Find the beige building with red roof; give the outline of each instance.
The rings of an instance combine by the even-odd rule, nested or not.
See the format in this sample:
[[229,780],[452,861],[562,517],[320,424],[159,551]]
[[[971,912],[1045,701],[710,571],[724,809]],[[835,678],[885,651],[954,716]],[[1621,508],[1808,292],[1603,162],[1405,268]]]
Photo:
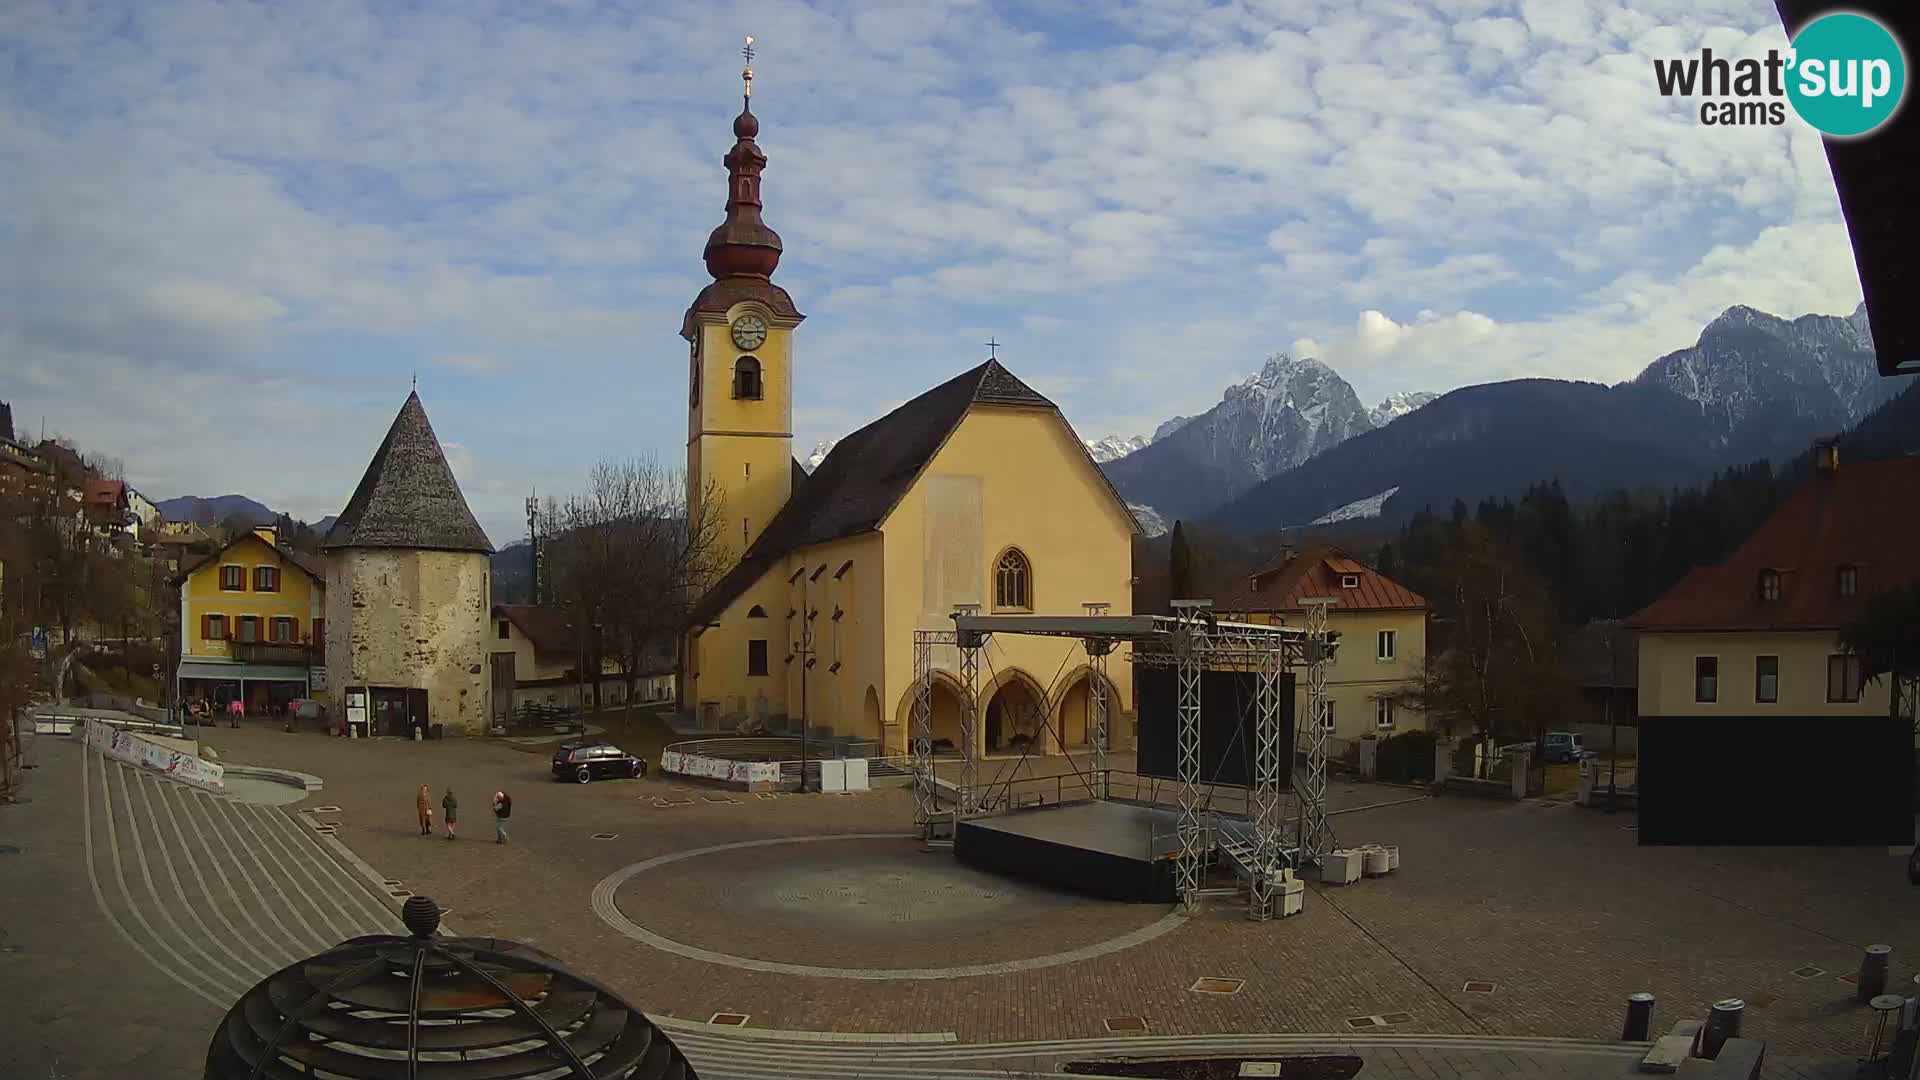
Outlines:
[[[1340,646],[1328,674],[1329,734],[1340,739],[1354,739],[1373,734],[1383,736],[1427,727],[1426,715],[1413,708],[1404,693],[1422,677],[1427,647],[1429,608],[1425,598],[1332,546],[1301,551],[1289,551],[1213,598],[1214,611],[1220,618],[1274,625],[1304,625],[1308,614],[1306,598],[1331,598],[1329,629],[1340,634]],[[1296,680],[1295,716],[1306,715],[1304,678]]]
[[[577,674],[587,642],[568,608],[556,605],[493,605],[490,661],[495,722],[507,722],[526,705],[566,708],[577,707],[583,690]],[[672,699],[674,685],[673,658],[670,653],[644,658],[632,678],[634,701],[659,701]],[[628,679],[615,657],[602,657],[600,680],[601,702],[607,705],[622,705],[626,700]]]
[[1886,680],[1864,686],[1857,658],[1844,655],[1838,646],[1838,630],[1864,613],[1869,595],[1920,580],[1920,551],[1915,507],[1920,506],[1920,457],[1842,465],[1834,442],[1819,447],[1814,475],[1720,565],[1699,567],[1627,622],[1638,634],[1638,710],[1641,717],[1704,715],[1806,717],[1887,715],[1890,690]]

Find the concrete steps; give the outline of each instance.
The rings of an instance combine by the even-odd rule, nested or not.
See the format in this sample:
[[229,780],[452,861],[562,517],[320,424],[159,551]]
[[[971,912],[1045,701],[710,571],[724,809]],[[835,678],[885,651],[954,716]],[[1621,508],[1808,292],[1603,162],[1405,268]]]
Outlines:
[[395,914],[282,810],[215,795],[88,752],[82,754],[88,862],[95,896],[115,933],[187,990],[225,1009],[252,985],[276,971],[358,935],[404,932]]

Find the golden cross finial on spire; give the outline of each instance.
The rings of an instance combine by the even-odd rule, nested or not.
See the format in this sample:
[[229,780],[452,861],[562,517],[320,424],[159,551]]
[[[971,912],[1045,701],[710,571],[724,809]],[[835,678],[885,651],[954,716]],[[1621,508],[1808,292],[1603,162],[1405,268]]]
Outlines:
[[755,53],[752,35],[747,35],[741,52],[746,63],[742,73],[743,83],[743,97],[750,97],[753,74],[751,64]]

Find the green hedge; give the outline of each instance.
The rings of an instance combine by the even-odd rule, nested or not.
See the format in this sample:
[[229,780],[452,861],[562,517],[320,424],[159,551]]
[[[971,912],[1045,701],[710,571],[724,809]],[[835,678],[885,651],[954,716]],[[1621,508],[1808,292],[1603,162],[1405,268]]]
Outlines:
[[1379,742],[1376,760],[1379,780],[1403,783],[1420,781],[1429,783],[1434,777],[1434,752],[1437,736],[1428,731],[1418,730],[1395,735]]

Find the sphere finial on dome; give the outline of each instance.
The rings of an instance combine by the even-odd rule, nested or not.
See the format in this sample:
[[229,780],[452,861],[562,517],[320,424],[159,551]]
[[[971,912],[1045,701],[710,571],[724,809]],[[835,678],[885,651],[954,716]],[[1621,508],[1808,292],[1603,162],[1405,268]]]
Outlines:
[[723,160],[728,172],[728,194],[725,221],[710,234],[704,255],[707,268],[714,278],[746,276],[768,278],[777,267],[782,249],[778,235],[761,220],[760,176],[767,160],[754,141],[759,132],[759,122],[751,112],[752,62],[755,53],[752,36],[747,36],[741,52],[748,65],[743,70],[743,108],[731,126],[737,142]]
[[410,897],[404,902],[402,910],[402,921],[416,938],[429,938],[437,931],[441,916],[441,909],[431,898],[416,895]]

